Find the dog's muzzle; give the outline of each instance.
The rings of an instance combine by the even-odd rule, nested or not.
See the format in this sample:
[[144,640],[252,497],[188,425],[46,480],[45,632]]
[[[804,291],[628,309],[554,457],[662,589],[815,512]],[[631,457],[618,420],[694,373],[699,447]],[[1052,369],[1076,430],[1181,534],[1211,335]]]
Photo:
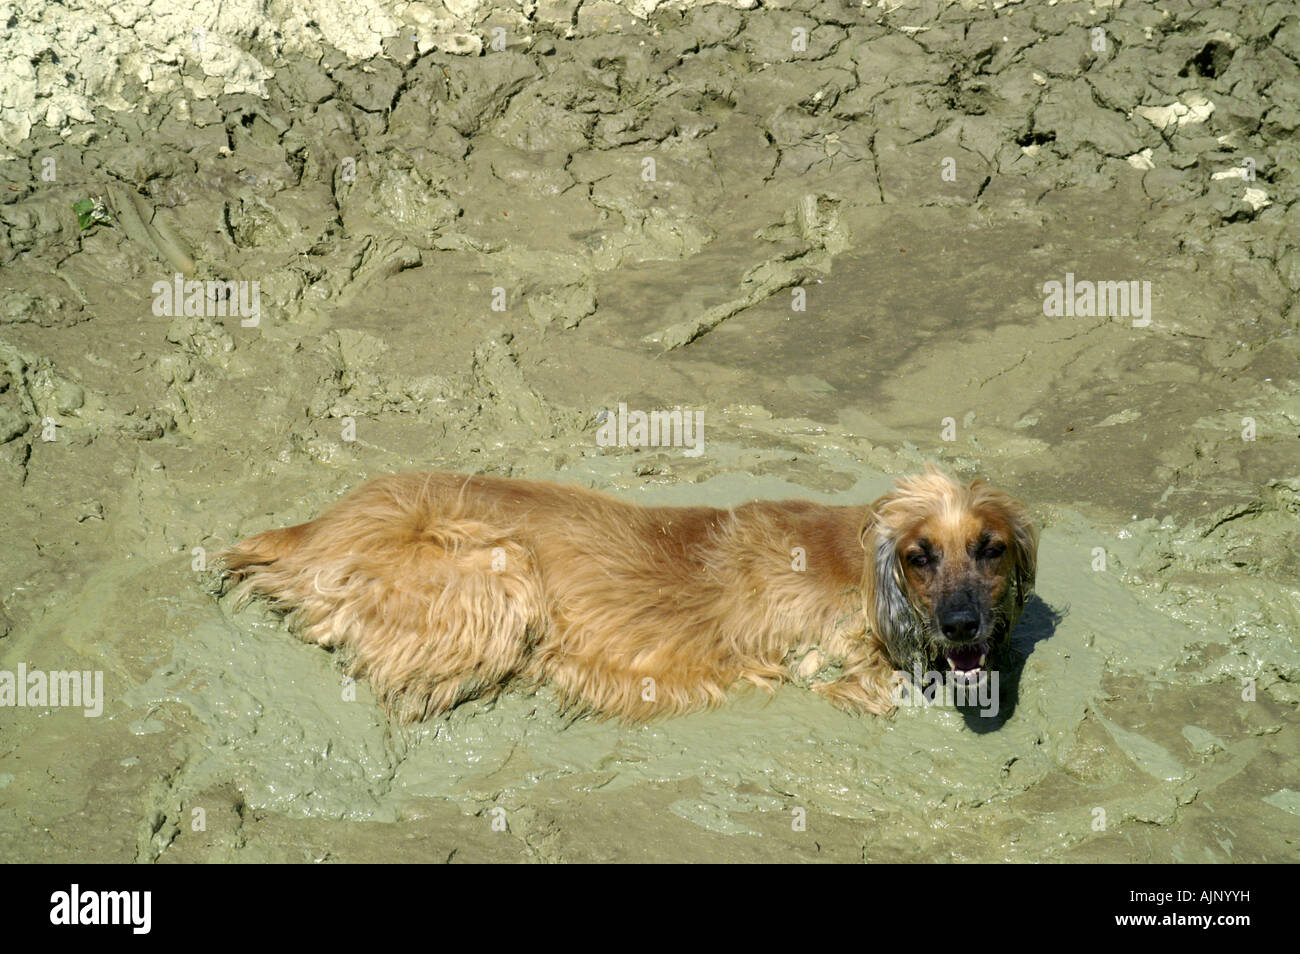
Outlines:
[[943,636],[942,649],[949,667],[957,680],[975,684],[981,678],[991,649],[991,643],[983,615],[975,598],[969,594],[960,594],[940,604],[935,619]]

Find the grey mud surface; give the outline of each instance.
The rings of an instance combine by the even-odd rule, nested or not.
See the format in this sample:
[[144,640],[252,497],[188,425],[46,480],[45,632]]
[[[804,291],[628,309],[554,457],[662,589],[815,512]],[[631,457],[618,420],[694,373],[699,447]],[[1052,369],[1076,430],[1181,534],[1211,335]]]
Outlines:
[[[1300,341],[1300,19],[1291,3],[1170,3],[861,7],[831,1],[741,12],[724,6],[573,18],[568,29],[506,18],[508,49],[460,56],[391,36],[374,60],[282,58],[260,95],[170,96],[53,131],[39,124],[0,161],[0,669],[103,670],[107,700],[99,719],[70,708],[0,708],[0,859],[117,861],[994,860],[1250,862],[1300,859],[1300,610]],[[1022,667],[996,720],[911,708],[890,719],[849,717],[793,685],[771,699],[738,689],[724,708],[640,727],[562,718],[551,695],[513,693],[411,728],[389,724],[363,684],[350,695],[330,654],[299,642],[262,606],[234,613],[202,562],[244,534],[305,519],[365,478],[402,469],[452,469],[581,482],[636,500],[728,504],[763,495],[864,502],[928,460],[999,483],[1027,501],[1043,529],[1038,595],[1015,636]],[[597,447],[597,411],[624,402],[639,410],[681,406],[705,411],[705,454]],[[193,261],[195,278],[260,281],[261,319],[154,315],[152,285]],[[1066,277],[1152,282],[1152,320],[1044,316],[1043,284]],[[71,203],[104,195],[116,222],[79,233]]]

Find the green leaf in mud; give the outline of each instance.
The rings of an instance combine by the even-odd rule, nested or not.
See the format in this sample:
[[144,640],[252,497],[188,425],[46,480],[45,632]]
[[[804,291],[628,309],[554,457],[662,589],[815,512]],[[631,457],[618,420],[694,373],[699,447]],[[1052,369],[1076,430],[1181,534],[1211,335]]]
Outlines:
[[72,204],[72,209],[77,214],[80,231],[84,231],[96,224],[112,225],[112,221],[102,197],[95,197],[80,200]]

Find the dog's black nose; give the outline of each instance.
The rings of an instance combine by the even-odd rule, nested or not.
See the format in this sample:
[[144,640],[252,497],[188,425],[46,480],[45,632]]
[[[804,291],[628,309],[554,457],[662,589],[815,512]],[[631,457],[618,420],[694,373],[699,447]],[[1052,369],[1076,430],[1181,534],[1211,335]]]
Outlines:
[[945,637],[954,642],[968,642],[974,640],[980,628],[980,617],[974,606],[961,606],[952,609],[941,615],[939,623]]

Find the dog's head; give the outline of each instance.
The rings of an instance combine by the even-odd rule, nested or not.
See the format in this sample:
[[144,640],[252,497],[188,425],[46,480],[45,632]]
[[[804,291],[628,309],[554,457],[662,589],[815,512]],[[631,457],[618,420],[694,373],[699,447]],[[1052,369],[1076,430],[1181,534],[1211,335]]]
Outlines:
[[1038,539],[1020,503],[978,479],[966,486],[930,467],[925,474],[901,479],[894,490],[871,505],[862,540],[868,552],[865,586],[866,611],[895,665],[905,669],[926,669],[932,661],[943,659],[958,678],[977,681],[990,654],[1007,639],[1034,585]]

